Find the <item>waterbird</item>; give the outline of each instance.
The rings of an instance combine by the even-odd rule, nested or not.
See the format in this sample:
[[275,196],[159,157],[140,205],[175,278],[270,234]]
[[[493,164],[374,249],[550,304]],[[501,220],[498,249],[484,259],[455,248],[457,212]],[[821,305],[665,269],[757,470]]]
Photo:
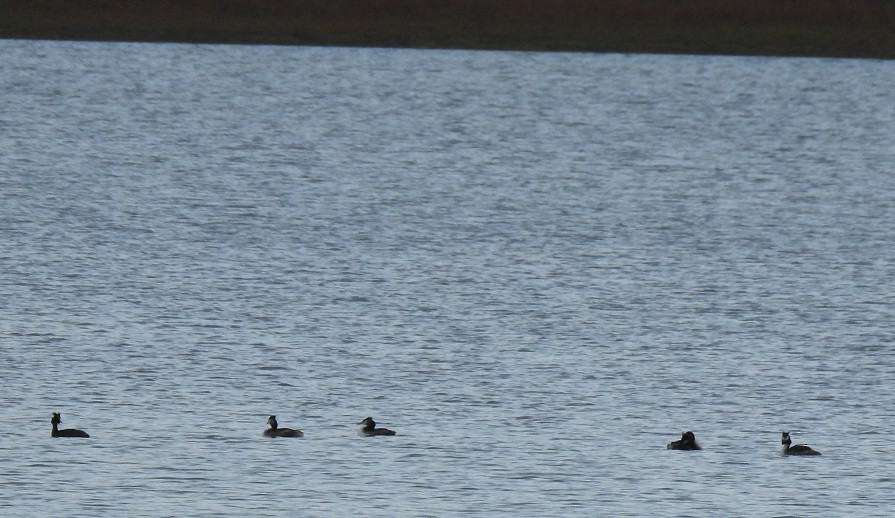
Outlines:
[[51,423],[52,425],[51,437],[77,437],[90,438],[89,434],[82,430],[74,429],[67,429],[59,430],[58,425],[62,423],[61,414],[59,413],[52,413]]
[[681,439],[668,443],[667,449],[672,450],[702,450],[701,446],[696,441],[694,433],[691,431],[687,431],[682,433]]
[[782,432],[781,442],[783,445],[782,455],[821,455],[821,453],[806,445],[791,445],[792,443],[789,432]]
[[302,431],[289,428],[279,428],[276,416],[270,415],[267,421],[271,428],[264,430],[263,435],[266,437],[302,437],[303,433]]
[[397,434],[393,431],[385,428],[376,428],[376,423],[371,417],[367,417],[358,424],[364,425],[359,430],[358,434],[365,436],[393,436]]

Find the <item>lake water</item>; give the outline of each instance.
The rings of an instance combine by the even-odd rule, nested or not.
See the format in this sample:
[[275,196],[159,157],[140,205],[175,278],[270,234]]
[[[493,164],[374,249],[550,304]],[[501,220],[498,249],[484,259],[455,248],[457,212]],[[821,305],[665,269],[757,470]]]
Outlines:
[[[0,45],[0,399],[0,515],[147,516],[450,516],[892,516],[895,501],[895,61],[2,41]],[[781,457],[781,430],[823,452],[820,458]],[[264,439],[267,415],[306,432],[303,439]],[[64,426],[88,430],[91,439],[51,439],[50,413],[62,412]],[[396,437],[358,438],[358,422],[369,414]],[[685,430],[694,430],[703,452],[664,449]]]

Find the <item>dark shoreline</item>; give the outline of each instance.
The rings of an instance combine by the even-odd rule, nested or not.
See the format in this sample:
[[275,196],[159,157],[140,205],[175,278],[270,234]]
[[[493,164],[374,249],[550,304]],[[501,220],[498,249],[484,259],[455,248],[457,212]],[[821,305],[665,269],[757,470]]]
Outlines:
[[174,42],[512,50],[738,55],[842,57],[895,59],[895,0],[117,0],[0,0],[0,39]]

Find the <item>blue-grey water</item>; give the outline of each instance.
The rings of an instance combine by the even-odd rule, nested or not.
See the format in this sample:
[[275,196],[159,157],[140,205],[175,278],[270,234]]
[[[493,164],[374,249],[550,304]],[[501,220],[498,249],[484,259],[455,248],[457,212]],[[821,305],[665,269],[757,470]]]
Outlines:
[[[145,516],[448,516],[892,516],[895,503],[895,61],[526,53],[2,41],[0,56],[0,515]],[[782,429],[824,453],[811,459],[779,455]],[[306,433],[303,439],[263,439],[268,414]],[[50,413],[62,412],[64,426],[87,430],[90,439],[51,439]],[[357,423],[369,414],[396,437],[358,438]],[[703,452],[667,451],[664,444],[693,429]]]

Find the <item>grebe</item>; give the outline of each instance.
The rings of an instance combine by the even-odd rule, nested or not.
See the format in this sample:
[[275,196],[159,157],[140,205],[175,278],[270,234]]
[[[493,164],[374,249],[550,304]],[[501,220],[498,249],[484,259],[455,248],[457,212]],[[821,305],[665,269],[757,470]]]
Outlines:
[[270,426],[269,429],[264,430],[263,435],[266,437],[303,437],[303,431],[287,428],[278,428],[276,416],[270,415],[267,421]]
[[367,417],[358,424],[364,425],[359,430],[359,435],[368,436],[393,436],[397,434],[393,431],[385,428],[376,428],[376,423],[371,417]]
[[668,443],[667,449],[672,450],[700,450],[702,449],[696,441],[694,433],[691,431],[687,431],[682,433],[681,439]]
[[51,423],[52,425],[51,437],[79,437],[88,438],[91,436],[82,430],[74,429],[67,429],[59,430],[58,425],[62,423],[61,414],[57,413],[52,413]]
[[821,453],[806,445],[799,445],[791,446],[792,441],[788,432],[782,432],[781,442],[783,445],[782,455],[821,455]]

